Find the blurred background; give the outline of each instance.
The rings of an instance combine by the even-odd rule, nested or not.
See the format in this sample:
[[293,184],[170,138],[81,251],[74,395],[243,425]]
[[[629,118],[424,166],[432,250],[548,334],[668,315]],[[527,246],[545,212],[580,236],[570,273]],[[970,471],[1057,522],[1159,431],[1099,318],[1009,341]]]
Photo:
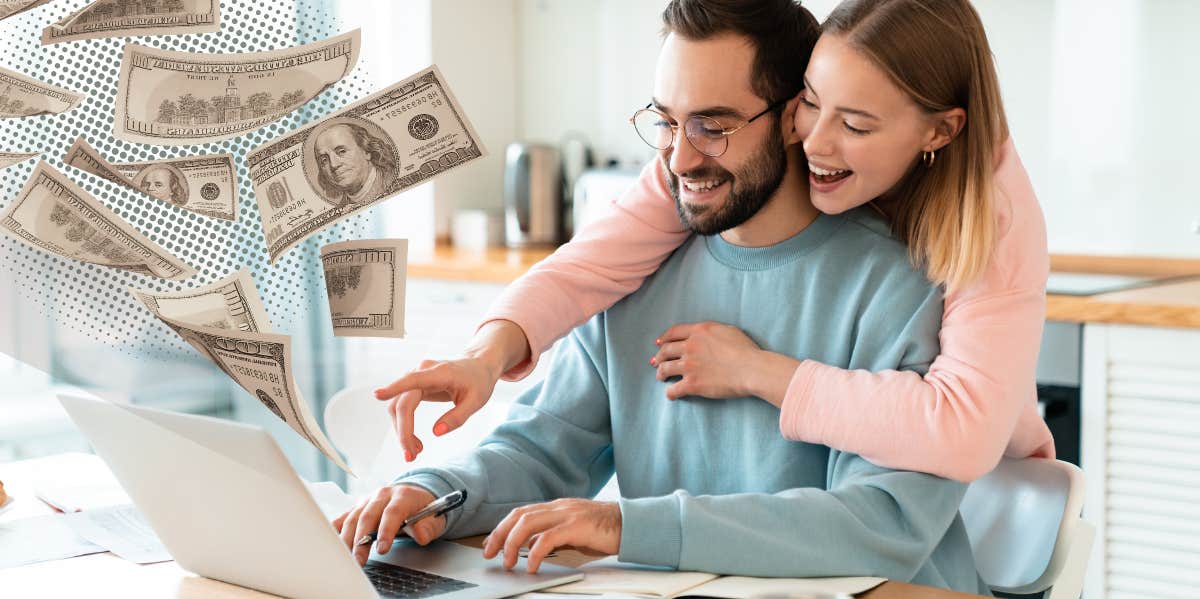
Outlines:
[[[362,27],[364,47],[358,71],[300,112],[244,142],[217,144],[210,150],[238,152],[319,117],[436,62],[491,153],[483,159],[389,201],[303,245],[279,265],[266,265],[252,194],[245,184],[238,227],[206,229],[219,257],[187,287],[210,283],[243,265],[252,269],[277,330],[295,336],[299,381],[318,419],[339,389],[363,390],[394,379],[427,357],[451,357],[461,350],[499,290],[608,205],[652,155],[628,125],[628,117],[650,99],[664,0],[273,0],[268,13],[283,27],[275,36],[254,36],[250,1],[225,1],[226,30],[213,36],[239,51],[276,49]],[[1089,271],[1091,278],[1052,277],[1051,297],[1078,297],[1143,285],[1150,280],[1200,273],[1200,193],[1187,177],[1200,167],[1194,141],[1200,137],[1200,68],[1199,3],[1192,0],[975,0],[996,57],[1011,132],[1046,214],[1050,250],[1064,270]],[[119,276],[45,256],[5,238],[0,245],[0,462],[88,447],[53,400],[54,390],[76,385],[112,398],[253,422],[271,429],[302,476],[345,481],[333,467],[216,370],[124,298],[123,286],[151,286],[138,276]],[[1169,341],[1120,341],[1089,317],[1053,303],[1038,374],[1046,418],[1053,419],[1061,456],[1103,475],[1114,453],[1107,431],[1123,425],[1099,403],[1087,419],[1087,398],[1109,399],[1111,380],[1133,381],[1153,405],[1134,419],[1134,470],[1200,462],[1200,399],[1194,361],[1198,321],[1156,323],[1169,329]],[[410,238],[406,340],[334,340],[315,248],[331,241],[368,235]],[[54,64],[71,45],[43,48],[29,38],[35,26],[87,4],[82,0],[61,0],[0,24],[0,64],[56,82]],[[44,149],[52,163],[60,158],[78,126],[109,134],[111,106],[93,97],[88,114],[57,129],[15,138],[0,123],[0,138],[24,142],[5,151]],[[31,161],[0,173],[0,209],[7,205],[34,166]],[[475,442],[468,434],[435,440],[426,429],[427,459],[433,460]],[[1146,346],[1162,351],[1165,358],[1132,358],[1135,370],[1112,370],[1117,348]],[[128,193],[75,172],[67,173],[107,203]],[[1165,447],[1144,440],[1162,428],[1145,415],[1153,411],[1178,429]],[[542,376],[541,370],[522,382],[500,384],[497,410]],[[1129,526],[1174,529],[1182,520],[1163,521],[1164,507]],[[134,40],[159,47],[192,48],[195,36]],[[1182,569],[1200,557],[1192,534],[1183,553],[1171,554]],[[118,56],[123,39],[96,42],[94,56]],[[101,151],[146,154],[147,148],[105,140]],[[820,20],[837,4],[834,0],[805,1]],[[1200,500],[1200,485],[1192,472],[1189,490],[1179,501]],[[1200,296],[1185,290],[1181,299],[1163,300],[1195,308]],[[367,486],[389,474],[382,470],[350,485]],[[122,215],[148,209],[117,201]],[[1088,504],[1103,506],[1104,486]]]
[[[325,308],[321,299],[301,304],[267,301],[274,318],[287,314],[282,330],[321,338],[313,349],[324,396],[352,381],[387,379],[408,369],[421,356],[450,356],[459,349],[502,284],[606,203],[652,155],[626,121],[650,96],[664,0],[411,0],[403,1],[312,1],[289,4],[293,44],[357,27],[364,29],[364,50],[356,82],[329,93],[296,123],[316,118],[432,63],[438,64],[491,152],[485,159],[379,206],[356,224],[362,231],[410,238],[413,265],[443,268],[416,269],[409,295],[409,340],[335,342],[321,320],[307,317]],[[1200,133],[1200,121],[1190,114],[1200,102],[1200,70],[1183,66],[1200,52],[1200,39],[1189,33],[1200,20],[1200,3],[1183,0],[976,0],[997,60],[1012,134],[1045,210],[1052,254],[1200,257],[1200,192],[1183,182],[1198,160],[1192,146]],[[56,300],[31,291],[17,266],[9,264],[0,312],[5,354],[24,357],[24,362],[0,356],[7,382],[0,394],[26,396],[50,384],[94,385],[92,367],[111,361],[116,367],[151,359],[121,337],[98,335],[56,308]],[[20,423],[21,434],[0,434],[0,457],[24,457],[58,449],[61,439],[24,419],[36,409],[9,400],[0,405],[0,423]],[[474,259],[446,254],[449,248],[476,251],[503,245],[507,224],[509,244],[533,249],[502,260],[513,270],[481,277],[444,271],[468,267]],[[86,364],[67,363],[62,340],[73,335],[90,345]],[[215,402],[203,382],[180,405],[194,410]],[[128,372],[113,393],[137,396],[147,382]],[[4,172],[10,197],[33,163]],[[54,262],[4,239],[5,251],[38,258],[38,269]],[[42,52],[6,33],[0,50]],[[836,4],[833,0],[814,0],[804,3],[821,19]],[[13,30],[21,20],[37,20],[46,7],[0,25]],[[184,351],[179,358],[202,373],[215,373]],[[255,51],[283,47],[289,40],[262,39]],[[320,273],[295,289],[320,291]],[[506,198],[523,222],[505,223]],[[66,13],[84,2],[58,2],[52,10]],[[261,288],[281,272],[259,273]],[[243,194],[243,211],[253,210],[252,194]],[[312,273],[303,256],[293,269]],[[318,412],[327,397],[309,397]],[[309,464],[314,476],[327,473],[318,463]],[[245,262],[262,261],[249,246]],[[162,38],[141,41],[166,47]]]

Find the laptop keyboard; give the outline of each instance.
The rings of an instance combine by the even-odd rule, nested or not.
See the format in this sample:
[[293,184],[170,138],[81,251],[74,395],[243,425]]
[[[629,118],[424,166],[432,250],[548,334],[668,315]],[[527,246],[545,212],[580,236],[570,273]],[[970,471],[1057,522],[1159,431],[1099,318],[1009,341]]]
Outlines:
[[371,582],[383,598],[416,598],[433,596],[479,586],[468,582],[379,562],[368,562],[363,569]]

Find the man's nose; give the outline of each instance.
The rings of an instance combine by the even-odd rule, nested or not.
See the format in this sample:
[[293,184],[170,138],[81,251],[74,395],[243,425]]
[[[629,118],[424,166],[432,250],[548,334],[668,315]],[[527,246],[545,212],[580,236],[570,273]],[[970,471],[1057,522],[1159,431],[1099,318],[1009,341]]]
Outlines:
[[666,151],[671,153],[668,164],[672,172],[678,176],[694,170],[704,163],[706,156],[698,152],[683,132],[682,127],[675,132],[675,138],[672,148]]

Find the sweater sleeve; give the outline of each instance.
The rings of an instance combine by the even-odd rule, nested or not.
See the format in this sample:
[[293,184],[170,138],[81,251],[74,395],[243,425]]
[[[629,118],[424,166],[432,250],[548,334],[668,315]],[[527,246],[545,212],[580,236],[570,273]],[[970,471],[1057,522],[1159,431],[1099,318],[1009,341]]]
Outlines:
[[928,560],[954,522],[966,488],[964,484],[919,473],[886,470],[851,454],[831,452],[828,489],[798,488],[774,494],[745,494],[693,496],[682,490],[667,496],[621,500],[622,530],[619,560],[722,574],[767,577],[875,576],[910,582]]
[[457,538],[490,532],[514,507],[566,497],[590,497],[598,493],[614,472],[608,397],[604,377],[603,314],[569,335],[553,358],[554,374],[523,395],[512,407],[505,422],[468,454],[442,467],[417,469],[398,478],[394,483],[421,486],[437,497],[458,489],[467,489],[467,500],[462,509],[449,512],[445,537]]
[[947,297],[940,336],[941,352],[923,377],[915,372],[846,370],[806,360],[795,370],[781,409],[780,430],[789,439],[825,445],[856,454],[879,465],[898,469],[922,471],[969,483],[992,469],[1004,453],[1018,458],[1033,455],[1053,457],[1053,439],[1036,410],[1035,366],[1045,317],[1045,284],[1049,269],[1044,219],[1027,175],[1010,140],[1001,149],[996,175],[1000,212],[1000,239],[983,278],[971,287]]
[[504,380],[519,380],[533,370],[540,354],[573,328],[639,288],[641,284],[690,234],[680,220],[666,182],[667,172],[661,161],[656,159],[645,167],[636,183],[612,204],[611,210],[583,229],[570,241],[507,287],[489,309],[483,321],[510,320],[521,327],[529,341],[531,359],[512,368],[504,376]]

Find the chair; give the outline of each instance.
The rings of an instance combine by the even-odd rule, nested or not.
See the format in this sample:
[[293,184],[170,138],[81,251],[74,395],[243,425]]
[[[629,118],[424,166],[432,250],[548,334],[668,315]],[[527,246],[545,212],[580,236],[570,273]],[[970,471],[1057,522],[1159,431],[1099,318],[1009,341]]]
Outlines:
[[1080,518],[1085,485],[1082,471],[1074,465],[1056,460],[1030,458],[1026,459],[1005,459],[992,471],[969,486],[960,508],[980,575],[993,591],[1018,594],[1044,593],[1044,599],[1079,599],[1087,563],[1095,535],[1095,527]]
[[370,491],[391,481],[404,472],[423,466],[440,464],[474,446],[503,421],[507,411],[507,404],[493,400],[487,404],[461,427],[439,439],[430,432],[434,423],[451,405],[447,403],[424,402],[416,409],[414,430],[424,445],[424,449],[414,462],[406,462],[387,410],[387,402],[375,399],[373,392],[377,385],[352,387],[337,392],[325,406],[324,421],[326,433],[336,448],[343,453],[350,468],[357,474],[358,480],[347,481],[347,492],[353,495]]

